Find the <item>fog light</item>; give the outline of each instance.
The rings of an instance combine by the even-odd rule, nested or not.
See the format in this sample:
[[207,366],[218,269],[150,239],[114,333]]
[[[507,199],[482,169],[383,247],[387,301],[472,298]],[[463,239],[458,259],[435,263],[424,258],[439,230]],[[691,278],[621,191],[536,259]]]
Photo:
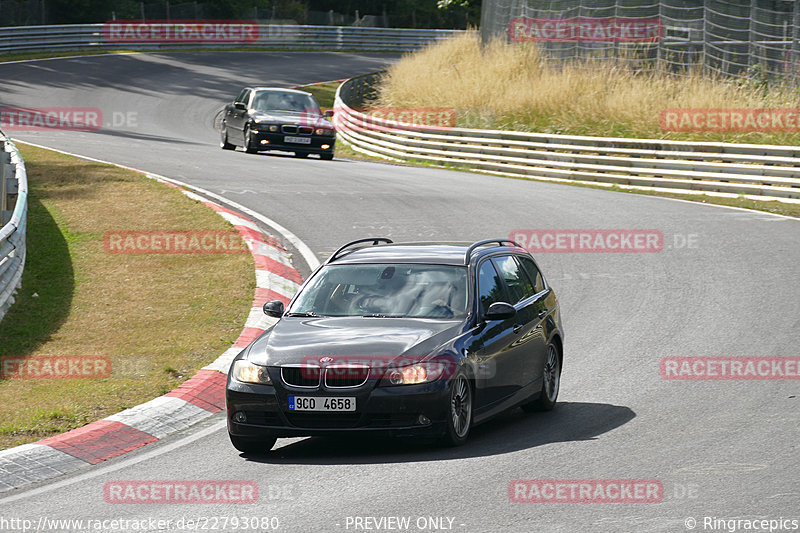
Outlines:
[[431,422],[429,418],[422,414],[418,417],[417,423],[421,425],[429,425]]
[[245,423],[247,419],[245,413],[241,411],[239,411],[234,414],[233,419],[235,422],[240,423]]
[[325,150],[330,148],[330,145],[326,144],[323,144],[322,146],[321,144],[321,148]]
[[269,140],[264,139],[259,142],[263,145],[268,144],[269,144]]

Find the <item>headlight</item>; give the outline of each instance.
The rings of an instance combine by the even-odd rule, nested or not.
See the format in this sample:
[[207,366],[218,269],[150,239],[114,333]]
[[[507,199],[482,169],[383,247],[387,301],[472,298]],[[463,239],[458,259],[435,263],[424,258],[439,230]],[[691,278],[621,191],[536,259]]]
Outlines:
[[238,381],[246,383],[263,384],[271,384],[271,380],[267,371],[267,367],[256,365],[245,360],[241,359],[235,361],[232,370],[232,377]]
[[390,385],[401,385],[420,384],[433,381],[441,377],[445,372],[447,365],[442,362],[427,362],[395,368],[387,371],[384,375],[385,382]]
[[264,131],[277,132],[279,129],[279,125],[273,124],[268,124],[268,122],[255,119],[253,122],[253,127],[257,126],[260,131]]
[[335,132],[335,130],[326,128],[319,128],[315,129],[315,135],[328,136],[333,136]]

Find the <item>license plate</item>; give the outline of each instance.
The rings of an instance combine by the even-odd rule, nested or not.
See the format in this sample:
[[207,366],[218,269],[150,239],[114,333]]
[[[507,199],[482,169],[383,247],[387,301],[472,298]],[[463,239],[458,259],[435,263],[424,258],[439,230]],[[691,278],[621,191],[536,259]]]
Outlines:
[[311,143],[311,138],[309,137],[284,136],[284,142],[288,143],[309,144]]
[[288,396],[288,407],[290,411],[356,411],[356,401],[354,397],[318,397]]

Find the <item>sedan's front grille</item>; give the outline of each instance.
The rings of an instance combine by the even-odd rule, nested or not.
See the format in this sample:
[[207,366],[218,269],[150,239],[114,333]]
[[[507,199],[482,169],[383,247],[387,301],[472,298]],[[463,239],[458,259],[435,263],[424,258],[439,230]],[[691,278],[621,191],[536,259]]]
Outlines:
[[320,368],[315,366],[307,366],[287,366],[281,367],[281,379],[288,385],[296,387],[315,388],[319,386],[320,382]]
[[349,365],[333,365],[325,368],[324,373],[324,383],[327,388],[354,388],[363,385],[369,377],[371,368],[367,365],[357,365],[351,364]]
[[282,133],[288,134],[292,134],[311,135],[313,132],[313,127],[309,126],[286,125],[282,125],[281,128]]
[[364,385],[370,376],[370,369],[369,365],[353,364],[335,365],[323,368],[311,365],[291,365],[281,367],[281,378],[285,384],[293,387],[312,388],[318,388],[321,382],[328,388],[355,388]]

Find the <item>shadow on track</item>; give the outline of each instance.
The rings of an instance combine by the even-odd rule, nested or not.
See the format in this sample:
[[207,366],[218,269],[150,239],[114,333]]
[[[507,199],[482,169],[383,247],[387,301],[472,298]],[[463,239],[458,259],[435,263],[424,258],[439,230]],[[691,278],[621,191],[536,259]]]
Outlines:
[[383,438],[360,434],[351,436],[322,438],[318,437],[304,439],[262,455],[241,455],[249,461],[270,464],[376,464],[448,460],[496,455],[518,451],[552,443],[591,440],[632,420],[637,415],[628,407],[597,403],[565,402],[559,403],[554,411],[528,415],[518,409],[514,409],[484,424],[474,427],[467,443],[461,447],[451,448],[439,447],[430,440],[394,438]]

